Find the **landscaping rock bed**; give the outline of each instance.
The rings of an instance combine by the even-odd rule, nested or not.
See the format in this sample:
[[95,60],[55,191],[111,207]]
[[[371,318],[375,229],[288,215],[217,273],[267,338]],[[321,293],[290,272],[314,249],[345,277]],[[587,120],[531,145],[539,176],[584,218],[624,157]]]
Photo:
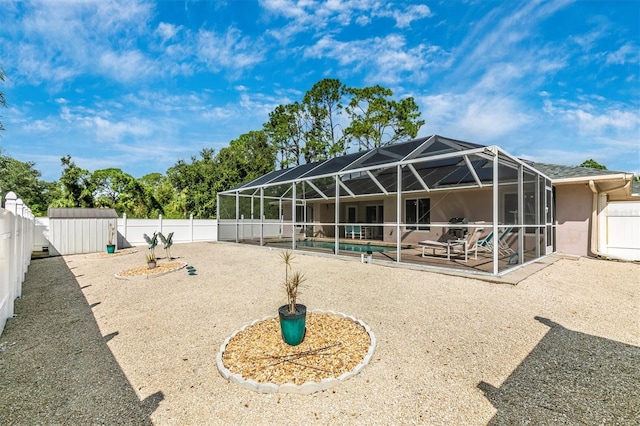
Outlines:
[[219,370],[224,377],[248,389],[263,393],[287,392],[292,393],[307,394],[330,388],[342,381],[358,373],[371,359],[376,343],[374,335],[366,324],[352,317],[332,312],[315,311],[308,313],[305,338],[299,346],[291,346],[285,343],[280,334],[280,325],[276,317],[256,321],[244,327],[228,338],[222,346],[217,359]]

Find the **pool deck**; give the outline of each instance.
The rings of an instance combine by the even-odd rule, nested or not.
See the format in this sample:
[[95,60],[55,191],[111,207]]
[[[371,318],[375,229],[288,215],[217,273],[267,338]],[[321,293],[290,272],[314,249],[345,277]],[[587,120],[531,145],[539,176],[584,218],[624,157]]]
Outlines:
[[[406,244],[402,245],[401,256],[402,262],[397,263],[397,249],[386,241],[340,238],[338,243],[350,245],[367,245],[389,247],[393,250],[372,253],[372,261],[394,267],[402,267],[412,269],[434,270],[440,273],[478,279],[490,282],[515,285],[533,273],[553,263],[558,259],[558,255],[551,255],[533,260],[533,253],[525,253],[525,265],[509,265],[509,256],[502,256],[499,260],[499,275],[493,275],[493,259],[491,253],[478,252],[477,259],[470,255],[466,262],[462,256],[453,256],[448,260],[445,255],[424,257],[420,246]],[[331,245],[330,248],[302,246],[298,246],[298,251],[305,251],[325,256],[336,256]],[[280,239],[278,240],[265,240],[265,248],[291,249],[291,239]],[[342,257],[362,259],[362,252],[346,250],[340,250],[337,256]],[[310,240],[333,244],[336,240],[325,238],[310,238]],[[245,240],[242,244],[260,245],[258,240]],[[508,272],[502,273],[510,268]]]

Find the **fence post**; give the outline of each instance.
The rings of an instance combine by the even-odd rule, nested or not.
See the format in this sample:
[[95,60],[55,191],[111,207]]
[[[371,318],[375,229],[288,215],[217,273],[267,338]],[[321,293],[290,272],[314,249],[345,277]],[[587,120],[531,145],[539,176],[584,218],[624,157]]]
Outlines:
[[16,239],[18,246],[17,255],[17,265],[18,269],[15,284],[16,286],[15,291],[16,297],[21,297],[21,285],[24,280],[26,272],[24,269],[24,258],[25,254],[24,241],[24,219],[23,217],[24,203],[22,199],[18,198],[16,202],[16,216],[18,227],[19,235]]
[[190,225],[191,237],[190,242],[194,242],[194,225],[193,214],[190,214]]
[[[1,334],[7,318],[11,318],[14,314],[14,300],[22,295],[22,284],[26,276],[33,248],[33,240],[35,223],[32,211],[11,191],[5,195],[5,207],[0,213],[0,221],[4,222],[1,231],[0,240],[6,240],[0,244],[0,260],[4,260],[0,277],[0,332]],[[6,308],[1,305],[6,304]]]
[[163,219],[162,214],[159,214],[159,232],[162,233],[163,233]]

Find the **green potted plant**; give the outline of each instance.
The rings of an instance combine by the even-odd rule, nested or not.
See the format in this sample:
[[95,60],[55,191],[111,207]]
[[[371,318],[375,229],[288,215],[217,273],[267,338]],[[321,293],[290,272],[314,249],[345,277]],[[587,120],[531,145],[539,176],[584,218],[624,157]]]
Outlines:
[[157,261],[155,256],[153,252],[152,252],[146,255],[146,261],[149,269],[153,269],[156,268],[157,264]]
[[301,284],[305,281],[304,275],[297,271],[293,273],[291,262],[294,254],[290,251],[285,251],[280,254],[282,260],[285,266],[285,278],[283,286],[287,295],[288,304],[282,306],[278,309],[281,332],[284,341],[291,346],[295,346],[301,343],[304,339],[306,322],[306,306],[302,304],[297,304],[296,301]]
[[106,247],[107,253],[111,254],[115,252],[115,246],[114,242],[115,238],[115,228],[112,223],[109,223],[109,230],[108,243]]

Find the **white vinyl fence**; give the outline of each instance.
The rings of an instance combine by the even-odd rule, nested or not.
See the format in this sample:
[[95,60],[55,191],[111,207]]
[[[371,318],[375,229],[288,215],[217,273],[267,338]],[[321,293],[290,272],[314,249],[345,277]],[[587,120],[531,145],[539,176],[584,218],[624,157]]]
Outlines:
[[125,213],[122,219],[118,219],[118,248],[124,248],[132,246],[145,245],[144,234],[151,236],[155,232],[160,232],[167,237],[169,233],[173,232],[173,243],[183,243],[209,241],[217,241],[217,219],[194,219],[192,214],[189,219],[164,219],[161,214],[157,219],[128,219]]
[[640,201],[621,201],[619,202],[608,202],[603,215],[600,216],[604,223],[604,232],[600,233],[602,251],[613,256],[623,259],[635,261],[640,261]]
[[34,231],[34,217],[29,208],[12,192],[7,192],[5,199],[5,208],[0,208],[0,335],[3,330],[7,320],[14,315],[14,300],[22,295],[22,284],[25,278],[27,270],[31,260],[31,253],[33,245]]
[[[217,241],[218,232],[216,219],[193,219],[192,215],[189,219],[164,219],[161,215],[156,219],[128,219],[125,213],[122,218],[117,218],[117,248],[121,249],[135,246],[146,245],[143,235],[146,234],[150,236],[155,232],[162,232],[166,237],[170,232],[174,233],[172,241],[176,243],[183,243],[207,241]],[[36,218],[34,245],[33,250],[40,251],[47,248],[52,256],[58,254],[49,241],[56,239],[72,240],[73,235],[53,236],[53,232],[74,233],[74,227],[66,226],[51,227],[49,218],[45,217]],[[93,251],[99,251],[105,248],[102,243],[98,249],[94,248]]]

